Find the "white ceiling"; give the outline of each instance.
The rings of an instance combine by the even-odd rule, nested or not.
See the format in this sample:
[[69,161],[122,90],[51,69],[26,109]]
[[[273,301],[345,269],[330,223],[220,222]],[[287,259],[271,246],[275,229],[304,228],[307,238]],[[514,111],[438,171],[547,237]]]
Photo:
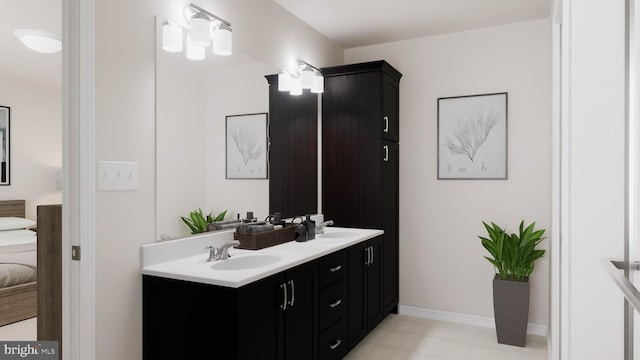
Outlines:
[[[409,39],[431,35],[550,17],[551,0],[346,0],[324,0],[318,3],[307,0],[273,0],[330,39],[345,48]],[[0,80],[33,84],[50,87],[61,87],[61,53],[51,54],[40,54],[27,49],[12,33],[17,28],[34,28],[61,33],[61,0],[0,0]]]
[[551,10],[551,0],[377,0],[326,0],[320,1],[300,0],[274,0],[274,1],[336,43],[346,48],[403,40],[438,34],[454,32],[544,18],[549,18]]

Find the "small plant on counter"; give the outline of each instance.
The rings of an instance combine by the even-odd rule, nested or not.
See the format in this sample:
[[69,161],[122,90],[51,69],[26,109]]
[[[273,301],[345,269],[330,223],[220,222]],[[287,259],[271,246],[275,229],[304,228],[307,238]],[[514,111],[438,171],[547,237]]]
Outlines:
[[489,225],[483,221],[483,223],[488,233],[489,238],[479,236],[485,249],[491,254],[491,257],[485,257],[495,268],[501,279],[519,281],[527,281],[528,277],[534,270],[534,262],[545,254],[545,250],[535,248],[543,239],[544,229],[534,231],[535,221],[525,228],[523,220],[519,227],[519,234],[509,234],[493,222]]
[[196,234],[208,231],[207,230],[207,224],[217,221],[222,221],[226,215],[227,210],[223,211],[214,218],[210,212],[206,217],[205,217],[201,208],[197,210],[191,211],[189,215],[189,219],[181,216],[182,221],[190,228],[192,234]]

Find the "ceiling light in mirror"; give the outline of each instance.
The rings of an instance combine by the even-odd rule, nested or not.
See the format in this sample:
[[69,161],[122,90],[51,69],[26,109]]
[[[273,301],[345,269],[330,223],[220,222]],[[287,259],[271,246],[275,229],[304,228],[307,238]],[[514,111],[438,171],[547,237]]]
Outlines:
[[291,84],[291,75],[285,72],[280,72],[278,75],[278,90],[281,91],[290,91],[291,87],[290,82]]
[[181,52],[183,49],[183,28],[176,24],[165,21],[162,27],[162,46],[163,50],[170,52]]
[[300,75],[301,81],[301,85],[303,89],[311,89],[313,85],[313,81],[314,73],[313,69],[307,66],[301,71]]
[[15,36],[19,38],[22,43],[30,49],[37,52],[46,54],[55,53],[61,50],[62,45],[60,33],[58,34],[42,30],[34,29],[19,29],[14,31]]
[[302,95],[303,91],[300,77],[293,77],[290,82],[290,94],[293,95]]
[[323,76],[319,74],[315,74],[313,77],[313,84],[311,88],[311,92],[314,93],[323,93],[324,91],[324,78]]

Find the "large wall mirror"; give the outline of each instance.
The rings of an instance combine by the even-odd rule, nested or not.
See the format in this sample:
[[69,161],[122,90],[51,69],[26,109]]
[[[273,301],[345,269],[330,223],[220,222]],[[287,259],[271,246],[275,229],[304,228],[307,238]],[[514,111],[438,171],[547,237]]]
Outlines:
[[[269,179],[226,179],[226,137],[225,120],[227,116],[247,114],[269,113],[269,87],[264,75],[278,73],[278,69],[236,49],[231,56],[222,57],[213,55],[211,51],[207,52],[205,60],[195,61],[187,59],[184,53],[172,53],[162,50],[161,39],[157,38],[156,45],[156,240],[163,236],[178,237],[190,234],[188,227],[180,220],[180,216],[188,216],[189,212],[200,208],[206,213],[212,212],[214,216],[224,210],[228,210],[227,219],[236,218],[236,214],[242,215],[251,210],[258,218],[267,216],[269,209]],[[162,19],[157,19],[157,33],[160,37]]]

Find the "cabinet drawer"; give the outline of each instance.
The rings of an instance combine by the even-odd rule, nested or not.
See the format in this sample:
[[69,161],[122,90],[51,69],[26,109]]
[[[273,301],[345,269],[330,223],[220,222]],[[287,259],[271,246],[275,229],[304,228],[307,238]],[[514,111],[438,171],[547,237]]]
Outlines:
[[319,286],[323,287],[333,282],[346,276],[347,264],[347,254],[345,250],[342,250],[326,256],[320,259],[319,264]]
[[347,320],[345,316],[325,331],[320,334],[319,345],[319,360],[336,360],[341,359],[347,354]]
[[347,283],[346,279],[342,279],[320,290],[318,306],[319,306],[319,321],[320,331],[322,331],[341,317],[346,315],[348,307],[347,304]]

